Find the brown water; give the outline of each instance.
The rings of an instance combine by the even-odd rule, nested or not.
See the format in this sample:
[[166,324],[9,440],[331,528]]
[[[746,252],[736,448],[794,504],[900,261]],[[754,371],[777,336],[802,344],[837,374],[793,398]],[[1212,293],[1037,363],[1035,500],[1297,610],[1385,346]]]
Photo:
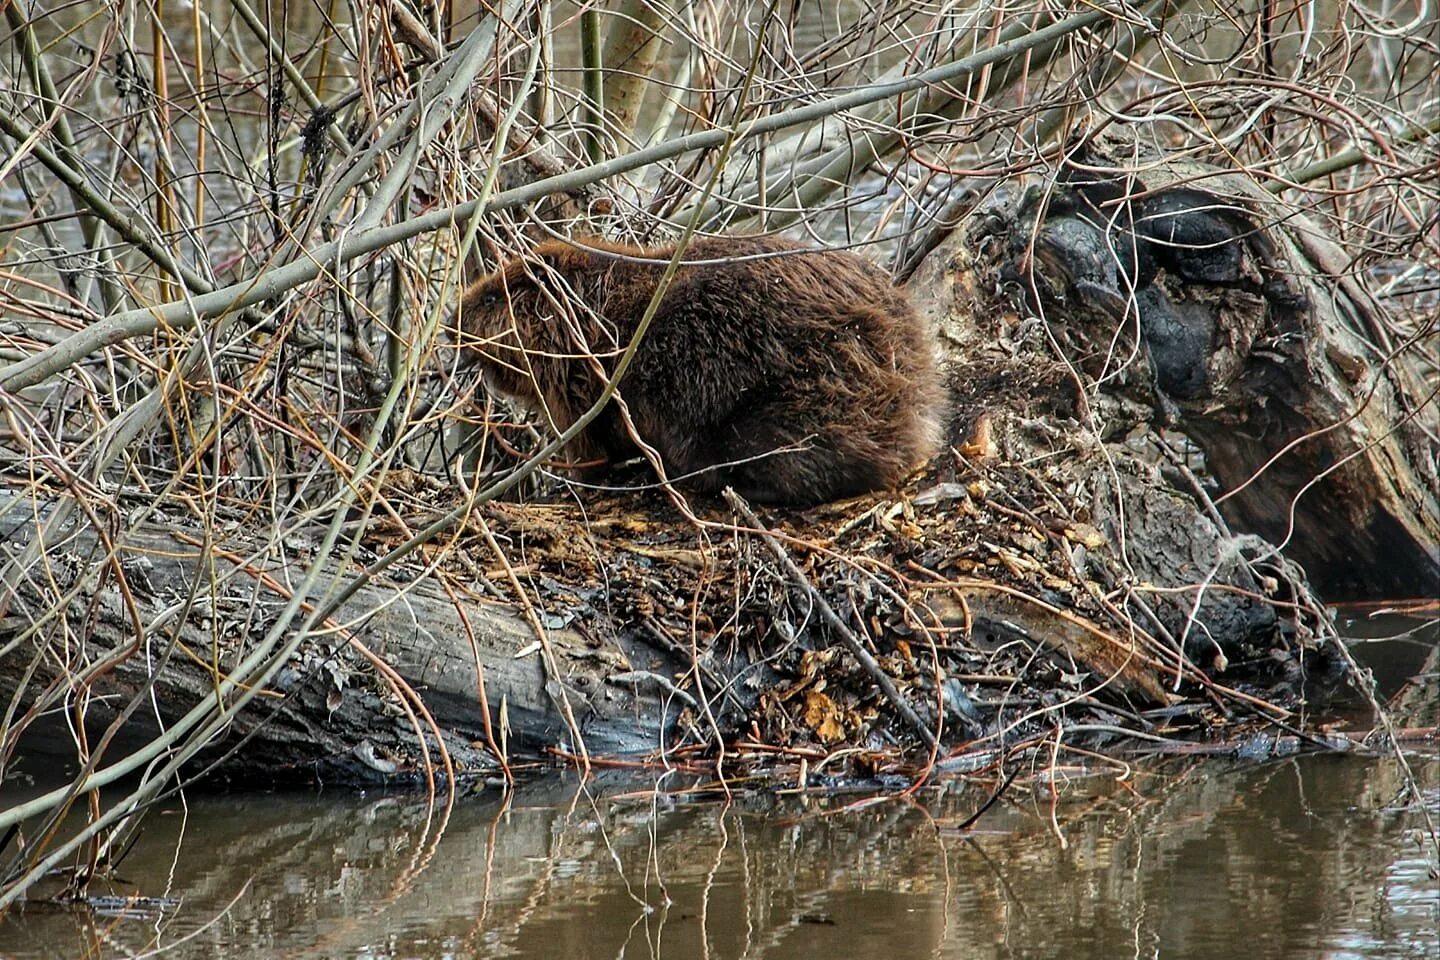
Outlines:
[[[649,782],[557,778],[525,787],[509,805],[493,793],[460,799],[448,816],[411,796],[358,797],[352,794],[194,796],[153,813],[114,886],[89,892],[176,899],[158,909],[133,911],[31,902],[0,923],[0,957],[126,957],[158,949],[173,958],[308,957],[411,958],[471,957],[838,958],[983,957],[1295,957],[1428,958],[1440,957],[1440,889],[1420,803],[1406,795],[1396,761],[1329,755],[1256,763],[1217,758],[1138,762],[1132,771],[1098,768],[1061,785],[1060,799],[1016,785],[968,832],[957,828],[986,799],[988,787],[948,784],[900,801],[738,794],[730,805],[657,794]],[[1417,637],[1357,648],[1398,676],[1416,670],[1434,644],[1433,628]],[[1430,817],[1440,819],[1440,757],[1433,748],[1409,756]],[[1422,694],[1416,721],[1436,723],[1434,684]]]
[[[954,830],[981,797],[964,791],[845,810],[843,801],[670,805],[651,798],[608,799],[555,784],[528,791],[508,808],[491,799],[462,800],[443,825],[412,799],[307,796],[211,797],[163,810],[124,865],[120,891],[181,898],[166,911],[124,919],[76,908],[29,905],[0,926],[0,952],[13,957],[126,957],[164,946],[169,957],[736,957],[833,958],[1068,956],[1313,957],[1322,956],[1434,958],[1437,954],[1437,890],[1416,807],[1395,802],[1398,782],[1391,764],[1314,758],[1239,768],[1216,762],[1139,774],[1132,785],[1099,780],[1051,813],[1043,799],[1019,796],[988,813],[975,832]],[[1416,764],[1432,814],[1440,814],[1440,761]]]

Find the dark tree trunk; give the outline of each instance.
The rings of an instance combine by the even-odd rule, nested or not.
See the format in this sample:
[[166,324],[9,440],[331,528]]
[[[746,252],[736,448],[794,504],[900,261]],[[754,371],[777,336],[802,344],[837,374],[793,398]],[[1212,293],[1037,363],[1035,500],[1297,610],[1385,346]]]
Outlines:
[[1283,546],[1327,599],[1385,596],[1433,596],[1440,583],[1440,481],[1437,475],[1437,387],[1416,347],[1425,334],[1423,321],[1409,339],[1362,285],[1343,252],[1311,221],[1244,177],[1191,166],[1171,166],[1126,179],[1097,176],[1093,170],[1120,168],[1094,149],[1078,158],[1055,190],[992,208],[985,243],[1035,311],[1049,323],[1066,356],[1107,388],[1153,407],[1157,421],[1174,424],[1198,445],[1219,487],[1220,508],[1233,527]]

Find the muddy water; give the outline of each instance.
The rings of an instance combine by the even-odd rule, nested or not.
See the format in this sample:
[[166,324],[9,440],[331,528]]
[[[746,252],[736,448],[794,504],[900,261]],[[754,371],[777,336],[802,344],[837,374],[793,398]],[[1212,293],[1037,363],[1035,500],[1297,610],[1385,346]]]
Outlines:
[[[193,795],[153,813],[113,884],[90,892],[174,899],[127,911],[103,902],[86,907],[32,901],[0,923],[0,957],[124,957],[156,950],[176,958],[707,957],[843,958],[978,957],[1292,957],[1427,958],[1440,957],[1440,892],[1422,810],[1440,819],[1440,757],[1433,748],[1409,756],[1424,805],[1407,796],[1395,761],[1327,756],[1245,763],[1231,759],[1137,760],[1132,769],[1072,770],[1058,792],[1013,787],[970,831],[958,827],[987,798],[985,787],[949,783],[906,801],[739,794],[730,802],[656,794],[654,781],[599,779],[583,787],[564,777],[529,785],[507,804],[493,794],[461,798],[448,814],[409,796],[302,795]],[[1397,679],[1419,668],[1435,641],[1433,630],[1397,641],[1356,647]],[[1436,723],[1434,684],[1412,705],[1416,722]]]
[[[1395,802],[1398,781],[1391,764],[1313,758],[1238,768],[1216,763],[1139,772],[1131,785],[1097,779],[1053,811],[1042,798],[1015,796],[965,834],[954,829],[981,797],[966,791],[846,810],[847,800],[668,804],[554,783],[524,792],[509,808],[487,799],[463,800],[443,823],[408,798],[213,796],[163,810],[125,863],[120,891],[181,898],[162,912],[131,916],[31,904],[0,926],[0,954],[17,957],[121,957],[166,945],[166,957],[693,957],[864,958],[1044,956],[1095,957],[1436,957],[1437,888],[1422,842],[1419,809]],[[1440,762],[1417,763],[1432,814],[1440,814]]]

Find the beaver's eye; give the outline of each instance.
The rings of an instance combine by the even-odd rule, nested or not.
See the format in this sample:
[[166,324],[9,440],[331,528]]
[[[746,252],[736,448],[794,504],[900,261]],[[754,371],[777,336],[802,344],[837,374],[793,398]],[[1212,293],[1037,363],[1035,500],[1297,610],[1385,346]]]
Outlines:
[[498,304],[500,300],[499,294],[493,291],[482,294],[481,303],[482,307],[492,307]]

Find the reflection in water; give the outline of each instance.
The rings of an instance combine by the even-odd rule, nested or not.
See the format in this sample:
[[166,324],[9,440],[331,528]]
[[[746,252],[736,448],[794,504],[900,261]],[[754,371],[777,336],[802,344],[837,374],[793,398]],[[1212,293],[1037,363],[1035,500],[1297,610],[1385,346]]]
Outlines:
[[[1321,757],[1233,769],[1223,762],[1155,769],[1066,798],[1052,812],[1046,798],[1015,789],[968,834],[954,830],[985,797],[958,790],[842,811],[845,801],[673,805],[645,794],[574,795],[573,783],[527,788],[508,810],[485,798],[460,801],[443,828],[413,799],[206,797],[151,817],[145,834],[122,868],[126,892],[184,899],[162,917],[122,919],[34,904],[0,924],[0,955],[19,957],[127,956],[163,945],[168,957],[677,957],[878,958],[1005,956],[1436,957],[1437,890],[1416,807],[1397,803],[1400,781],[1390,764]],[[1440,758],[1414,764],[1432,813],[1440,812]]]

